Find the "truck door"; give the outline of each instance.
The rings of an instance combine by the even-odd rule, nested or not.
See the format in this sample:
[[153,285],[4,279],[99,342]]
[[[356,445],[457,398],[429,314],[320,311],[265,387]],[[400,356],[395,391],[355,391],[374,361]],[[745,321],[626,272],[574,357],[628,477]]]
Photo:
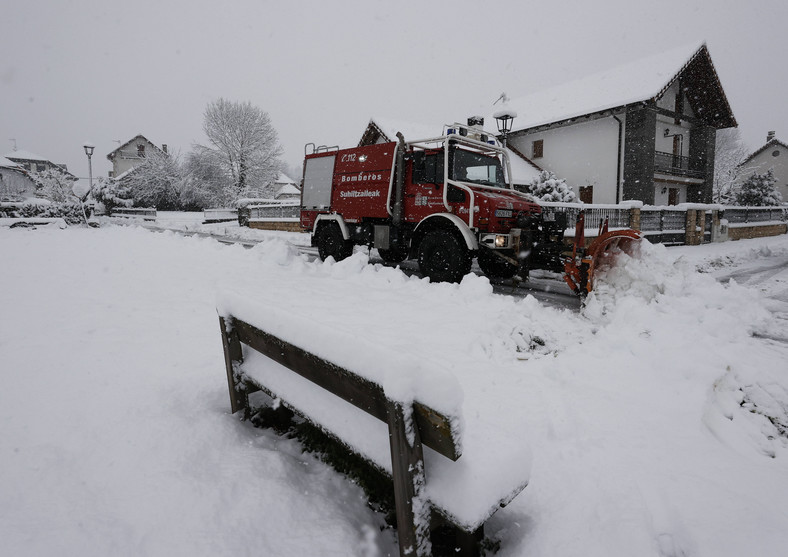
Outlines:
[[409,222],[419,222],[428,215],[445,211],[443,204],[443,190],[444,160],[442,151],[427,152],[423,151],[415,151],[413,155],[413,160],[406,177],[406,183],[404,199],[405,215],[405,220]]

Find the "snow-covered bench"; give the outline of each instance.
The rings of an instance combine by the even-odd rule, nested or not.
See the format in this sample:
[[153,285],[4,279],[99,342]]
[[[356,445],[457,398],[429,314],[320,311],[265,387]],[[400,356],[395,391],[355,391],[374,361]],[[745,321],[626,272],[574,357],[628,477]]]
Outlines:
[[[326,353],[343,354],[351,352],[337,339],[348,332],[311,330],[310,323],[277,320],[270,310],[243,311],[250,305],[227,296],[220,303],[219,314],[232,412],[248,411],[250,394],[260,389],[393,477],[400,555],[431,555],[430,525],[440,521],[451,524],[455,531],[453,543],[456,555],[479,555],[484,523],[498,509],[506,505],[528,484],[528,462],[520,466],[500,466],[499,458],[521,459],[519,448],[483,447],[477,441],[463,448],[463,431],[467,426],[459,412],[462,392],[453,376],[432,371],[380,348],[377,354],[369,354],[365,346],[353,346],[372,367],[402,370],[375,378],[374,373],[361,375],[335,362],[347,358],[325,358]],[[296,346],[291,340],[322,337],[317,347],[319,355]],[[464,449],[469,449],[472,454],[462,459]],[[276,329],[276,335],[261,328]]]

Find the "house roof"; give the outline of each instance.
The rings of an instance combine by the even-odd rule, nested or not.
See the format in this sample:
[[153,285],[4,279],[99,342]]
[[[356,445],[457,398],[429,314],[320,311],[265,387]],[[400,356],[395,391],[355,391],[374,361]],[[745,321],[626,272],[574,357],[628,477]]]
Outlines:
[[9,159],[24,160],[29,161],[52,162],[45,157],[23,150],[16,150],[11,152],[4,155],[4,158]]
[[[288,177],[287,175],[280,171],[274,183],[277,184],[282,184],[286,185],[290,184],[293,185],[297,185],[297,182]],[[300,193],[300,190],[297,191]]]
[[126,147],[132,143],[136,140],[140,138],[144,140],[148,144],[152,146],[163,154],[165,153],[155,144],[149,140],[142,134],[138,134],[129,140],[121,145],[119,147],[107,154],[107,159],[111,160],[120,152]]
[[718,78],[705,43],[693,43],[582,78],[510,101],[507,107],[517,112],[518,117],[514,122],[513,132],[529,130],[537,127],[555,124],[635,104],[656,101],[681,77],[686,77],[687,96],[694,111],[698,117],[717,128],[733,127],[737,125],[730,106]]
[[[387,141],[396,141],[396,132],[401,132],[406,140],[412,140],[427,139],[440,136],[442,132],[442,126],[430,126],[401,121],[375,117],[370,120],[358,145],[365,145],[374,143],[380,140]],[[542,169],[518,150],[508,147],[509,156],[513,177],[513,183],[518,184],[530,183],[532,179],[537,177]],[[498,136],[496,132],[489,131],[491,136]]]
[[284,195],[300,195],[301,191],[294,183],[288,183],[284,185],[276,192],[275,197],[278,198]]
[[17,169],[22,169],[23,167],[17,163],[14,162],[9,159],[4,157],[0,157],[0,167],[4,168]]
[[747,163],[760,154],[766,150],[771,147],[780,146],[788,150],[788,145],[785,143],[775,138],[766,143],[760,148],[754,152],[743,161],[739,166],[741,166]]

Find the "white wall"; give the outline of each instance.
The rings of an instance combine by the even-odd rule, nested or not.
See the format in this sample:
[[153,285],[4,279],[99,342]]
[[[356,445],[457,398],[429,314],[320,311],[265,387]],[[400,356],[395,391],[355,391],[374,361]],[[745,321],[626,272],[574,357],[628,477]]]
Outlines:
[[[777,181],[776,184],[778,190],[782,196],[783,202],[788,202],[788,149],[780,145],[774,145],[767,148],[746,164],[746,170],[738,181],[739,185],[754,173],[762,174],[766,172],[771,168]],[[775,152],[780,154],[774,156]]]
[[[610,116],[599,119],[580,123],[551,130],[537,132],[508,139],[511,144],[541,167],[554,173],[565,180],[579,196],[579,187],[590,185],[594,187],[593,203],[616,203],[617,163],[619,159],[617,155],[619,132],[618,122]],[[533,158],[533,141],[543,139],[543,158]],[[624,121],[624,114],[619,117]]]
[[19,200],[34,196],[36,188],[35,183],[29,177],[11,169],[0,168],[0,199]]

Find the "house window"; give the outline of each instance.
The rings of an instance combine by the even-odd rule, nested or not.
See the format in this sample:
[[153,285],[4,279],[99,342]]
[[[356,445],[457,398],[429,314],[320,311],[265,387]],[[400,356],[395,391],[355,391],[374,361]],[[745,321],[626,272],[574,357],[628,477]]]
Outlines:
[[533,158],[542,158],[543,156],[543,140],[539,139],[541,140],[537,140],[533,141]]
[[779,156],[780,155],[780,151],[778,150],[776,150],[772,152],[772,156],[775,157]]
[[580,202],[589,204],[593,203],[593,186],[581,186],[579,189]]
[[137,147],[137,156],[143,158],[141,157],[145,157],[145,145],[143,144],[138,144]]
[[668,188],[668,205],[671,206],[678,205],[680,196],[680,190],[677,188]]

